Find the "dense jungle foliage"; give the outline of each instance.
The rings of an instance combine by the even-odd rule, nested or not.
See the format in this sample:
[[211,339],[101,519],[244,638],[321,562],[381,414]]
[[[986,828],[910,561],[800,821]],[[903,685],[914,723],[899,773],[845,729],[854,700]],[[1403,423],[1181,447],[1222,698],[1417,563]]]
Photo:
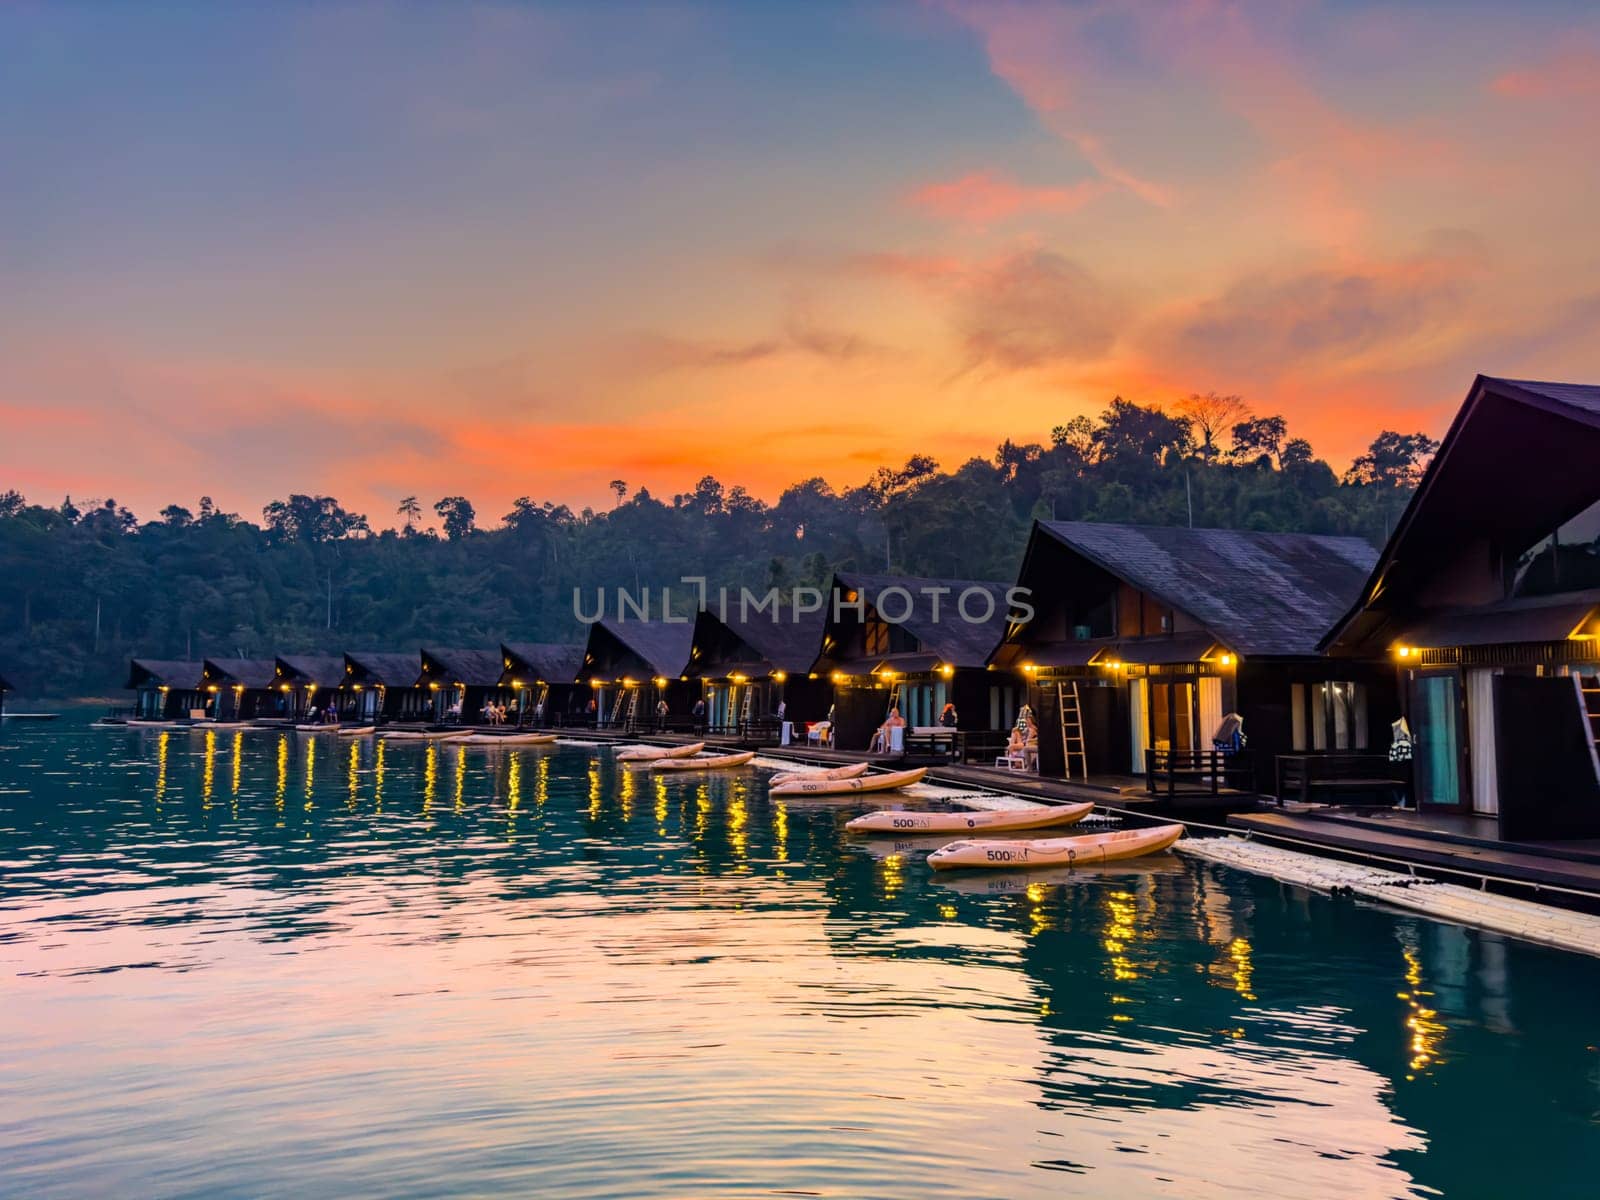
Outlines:
[[174,504],[145,521],[111,499],[42,505],[0,490],[0,673],[27,695],[110,695],[122,685],[128,656],[187,658],[499,644],[500,640],[577,640],[572,589],[584,588],[592,611],[594,588],[658,588],[687,575],[754,589],[824,583],[835,569],[1010,581],[1034,518],[1355,534],[1382,543],[1437,445],[1423,434],[1380,433],[1342,478],[1277,416],[1254,417],[1237,397],[1206,395],[1161,410],[1114,399],[1096,420],[1080,416],[1053,430],[1048,444],[1002,442],[991,460],[974,459],[949,472],[922,454],[842,492],[818,477],[797,482],[770,504],[708,476],[686,492],[662,499],[614,480],[615,507],[601,512],[523,498],[495,522],[482,522],[468,498],[448,496],[428,505],[406,496],[384,529],[326,496],[295,495],[267,504],[258,523],[221,510],[206,497],[193,509]]

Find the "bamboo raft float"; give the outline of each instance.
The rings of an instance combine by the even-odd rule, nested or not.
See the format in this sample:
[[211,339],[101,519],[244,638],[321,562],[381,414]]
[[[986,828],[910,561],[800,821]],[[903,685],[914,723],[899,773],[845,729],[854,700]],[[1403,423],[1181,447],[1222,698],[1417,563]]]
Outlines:
[[918,783],[927,775],[927,767],[839,779],[809,777],[789,781],[769,788],[769,795],[776,797],[834,795],[845,795],[895,790]]
[[1439,920],[1499,933],[1552,947],[1600,957],[1600,917],[1429,878],[1307,854],[1260,842],[1234,837],[1187,839],[1177,848],[1188,856],[1277,879],[1328,895],[1351,895]]
[[705,749],[706,743],[702,741],[674,747],[659,747],[641,746],[619,751],[614,760],[621,763],[652,763],[664,760],[693,757]]

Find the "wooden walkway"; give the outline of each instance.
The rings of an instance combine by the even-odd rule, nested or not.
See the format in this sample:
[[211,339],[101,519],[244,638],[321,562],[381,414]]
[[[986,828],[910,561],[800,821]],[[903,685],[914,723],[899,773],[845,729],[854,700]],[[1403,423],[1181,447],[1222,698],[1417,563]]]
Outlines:
[[1600,863],[1562,855],[1558,843],[1544,843],[1532,848],[1506,842],[1483,844],[1477,840],[1452,841],[1439,837],[1285,812],[1235,813],[1227,824],[1244,830],[1286,838],[1307,846],[1374,856],[1442,871],[1456,871],[1471,876],[1487,876],[1540,887],[1569,888],[1600,896]]

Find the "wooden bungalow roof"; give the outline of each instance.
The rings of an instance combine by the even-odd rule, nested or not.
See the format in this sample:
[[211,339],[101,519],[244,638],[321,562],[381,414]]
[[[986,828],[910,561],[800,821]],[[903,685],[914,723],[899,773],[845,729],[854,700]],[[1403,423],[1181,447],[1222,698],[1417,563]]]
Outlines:
[[520,674],[525,674],[545,683],[572,683],[583,666],[585,647],[581,644],[539,643],[503,643],[501,648],[502,656],[502,682],[507,682]]
[[345,660],[338,656],[280,656],[276,659],[277,677],[281,682],[290,682],[315,684],[319,688],[337,688],[345,681]]
[[204,659],[203,677],[211,681],[258,690],[271,689],[276,677],[276,659]]
[[163,660],[136,658],[130,660],[129,679],[125,687],[131,691],[148,684],[191,690],[197,688],[201,682],[205,664],[199,661]]
[[[716,660],[713,669],[724,675],[738,673],[755,676],[781,671],[791,675],[808,673],[819,656],[828,611],[825,605],[817,611],[797,614],[791,610],[740,614],[736,606],[731,607],[726,620],[710,609],[699,612],[693,629],[692,648],[697,651],[720,630],[733,646],[733,656]],[[710,662],[704,655],[691,658],[685,674],[704,675]]]
[[420,667],[420,655],[416,652],[347,652],[345,656],[346,678],[353,680],[359,677],[360,681],[386,687],[412,687],[416,685]]
[[1600,473],[1591,468],[1600,455],[1600,386],[1517,380],[1478,375],[1355,601],[1322,638],[1322,646],[1347,651],[1374,648],[1416,615],[1418,593],[1459,554],[1465,537],[1521,548],[1600,498]]
[[503,673],[503,664],[499,650],[430,649],[425,647],[421,652],[421,674],[418,680],[445,680],[473,687],[498,687]]
[[609,637],[635,656],[654,676],[676,679],[684,673],[689,663],[693,640],[694,623],[689,621],[675,622],[613,619],[598,620],[591,627],[590,641],[585,650],[585,666],[596,649],[594,636],[597,631]]
[[[1119,579],[1187,614],[1226,647],[1245,656],[1304,656],[1317,654],[1318,639],[1352,600],[1377,556],[1371,545],[1362,538],[1236,530],[1037,521],[1032,538],[1052,538]],[[1022,577],[1029,587],[1028,564],[1025,557]]]
[[[922,652],[936,656],[938,661],[958,667],[982,667],[1006,628],[1010,584],[988,581],[869,575],[850,573],[835,576],[835,587],[858,592],[875,612],[884,593],[896,587],[911,594],[910,613],[899,624],[916,638]],[[988,592],[993,600],[992,612],[985,621],[967,621],[956,608],[960,594],[970,588]],[[895,612],[905,604],[897,595]],[[933,589],[945,589],[935,596]]]

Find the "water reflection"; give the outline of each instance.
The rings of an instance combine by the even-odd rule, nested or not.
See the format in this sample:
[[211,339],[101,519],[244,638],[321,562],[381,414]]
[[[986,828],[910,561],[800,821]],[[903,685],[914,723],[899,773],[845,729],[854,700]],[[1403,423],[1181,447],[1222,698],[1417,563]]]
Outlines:
[[300,739],[306,807],[283,829],[291,739],[233,735],[233,806],[214,805],[216,741],[68,730],[0,745],[0,962],[10,983],[0,1035],[0,1194],[226,1194],[248,1177],[251,1194],[747,1195],[781,1191],[883,1196],[1238,1194],[1329,1196],[1571,1194],[1599,1147],[1594,1020],[1597,964],[1171,859],[1029,875],[932,877],[917,845],[846,843],[843,808],[771,802],[755,776],[623,778],[605,756],[358,742],[318,769],[313,739]]

